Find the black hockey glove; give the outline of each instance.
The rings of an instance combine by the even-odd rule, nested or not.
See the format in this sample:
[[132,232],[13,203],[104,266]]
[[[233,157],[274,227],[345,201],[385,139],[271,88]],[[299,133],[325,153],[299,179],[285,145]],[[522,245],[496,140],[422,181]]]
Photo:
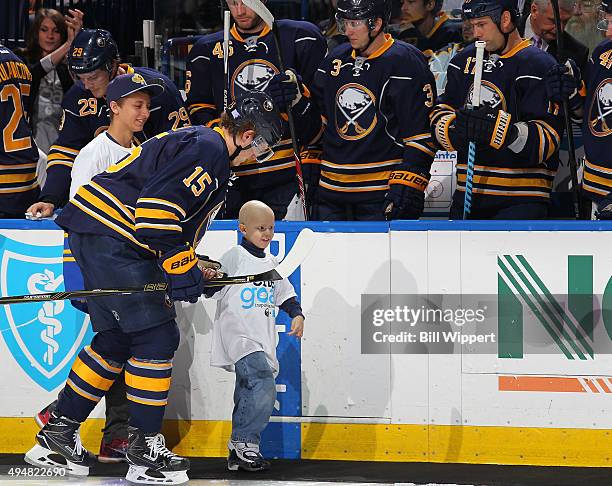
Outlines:
[[272,99],[281,112],[287,112],[287,105],[292,107],[299,102],[302,97],[303,86],[302,82],[302,78],[291,69],[287,69],[284,73],[280,73],[275,75],[271,78],[265,91]]
[[514,142],[518,136],[518,129],[511,123],[511,114],[501,110],[497,110],[485,106],[473,109],[464,108],[459,110],[455,121],[455,132],[463,140],[481,145],[487,145],[498,150],[505,148]]
[[198,266],[198,259],[193,248],[187,245],[173,249],[160,257],[159,263],[164,273],[168,286],[167,292],[171,299],[195,303],[204,291],[204,277],[202,272]]
[[568,59],[565,64],[555,64],[546,74],[544,79],[547,95],[550,101],[561,102],[566,99],[572,99],[578,95],[578,91],[581,85],[581,74],[576,64],[572,59]]
[[609,193],[607,196],[600,200],[597,207],[596,216],[598,220],[612,220],[612,193]]
[[419,219],[423,212],[424,206],[424,193],[429,181],[429,175],[405,171],[393,171],[389,179],[389,189],[385,196],[383,207],[383,212],[386,220],[403,219]]

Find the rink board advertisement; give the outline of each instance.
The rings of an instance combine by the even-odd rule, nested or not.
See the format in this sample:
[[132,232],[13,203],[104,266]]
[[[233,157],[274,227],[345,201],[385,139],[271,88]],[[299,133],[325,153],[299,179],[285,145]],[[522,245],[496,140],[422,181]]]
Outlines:
[[[291,321],[281,311],[277,317],[279,372],[274,416],[263,436],[262,448],[269,457],[296,458],[602,466],[610,464],[612,419],[608,411],[612,402],[612,226],[599,222],[472,222],[423,221],[383,223],[307,223],[317,234],[316,246],[291,279],[306,315],[305,334],[301,341],[286,335]],[[67,301],[4,306],[1,315],[0,361],[4,379],[0,384],[0,429],[6,436],[1,452],[22,452],[30,447],[36,428],[31,417],[56,395],[78,350],[92,338],[87,316],[73,309]],[[231,426],[234,374],[210,366],[210,350],[216,303],[202,298],[197,304],[177,304],[181,341],[174,360],[173,380],[164,432],[180,454],[223,457]],[[3,296],[62,290],[63,233],[51,223],[3,222],[0,287]],[[215,259],[240,241],[235,222],[215,222],[197,250]],[[290,250],[303,223],[279,223],[270,251],[281,259]],[[84,444],[97,450],[104,409],[99,406],[83,428]],[[462,323],[488,314],[496,319],[494,328],[474,327],[488,342],[469,341],[468,336],[478,334]],[[415,312],[430,312],[444,320],[420,329],[414,323]],[[268,297],[256,288],[244,292],[246,307]],[[454,336],[462,342],[439,345]],[[408,346],[400,340],[417,340]]]

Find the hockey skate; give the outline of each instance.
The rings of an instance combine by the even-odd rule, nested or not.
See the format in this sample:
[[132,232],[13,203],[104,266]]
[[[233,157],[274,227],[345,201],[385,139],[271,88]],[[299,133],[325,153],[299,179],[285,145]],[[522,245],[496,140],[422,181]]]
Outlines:
[[90,453],[82,446],[79,433],[80,423],[63,416],[57,416],[53,411],[47,423],[36,435],[37,444],[27,452],[24,459],[27,463],[38,466],[64,468],[70,474],[81,476],[89,475]]
[[175,454],[166,448],[164,436],[160,434],[145,433],[134,427],[128,427],[129,438],[128,442],[127,457],[129,468],[126,479],[131,482],[141,484],[153,484],[176,485],[188,482],[187,470],[191,467],[189,460]]
[[228,462],[228,469],[232,471],[242,470],[252,472],[266,470],[270,468],[270,464],[260,453],[258,444],[247,443],[243,442],[235,442],[230,440],[228,444],[229,451]]

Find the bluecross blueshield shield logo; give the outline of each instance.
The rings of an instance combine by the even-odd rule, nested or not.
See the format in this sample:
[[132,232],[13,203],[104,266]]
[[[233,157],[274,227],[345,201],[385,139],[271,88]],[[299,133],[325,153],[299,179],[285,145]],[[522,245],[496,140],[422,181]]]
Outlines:
[[[75,357],[83,346],[91,341],[93,334],[89,325],[89,316],[77,310],[67,300],[35,303],[4,305],[0,315],[0,326],[3,338],[16,361],[32,380],[47,391],[53,390],[64,382]],[[0,288],[3,296],[64,291],[63,268],[63,246],[35,246],[4,238],[0,264]]]

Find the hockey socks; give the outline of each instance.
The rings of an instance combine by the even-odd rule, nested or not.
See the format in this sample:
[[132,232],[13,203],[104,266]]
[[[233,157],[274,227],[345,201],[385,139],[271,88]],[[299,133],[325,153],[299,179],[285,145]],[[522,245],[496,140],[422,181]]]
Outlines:
[[130,402],[130,425],[146,432],[160,431],[171,382],[172,360],[145,360],[132,357],[128,360],[125,370],[127,397]]

